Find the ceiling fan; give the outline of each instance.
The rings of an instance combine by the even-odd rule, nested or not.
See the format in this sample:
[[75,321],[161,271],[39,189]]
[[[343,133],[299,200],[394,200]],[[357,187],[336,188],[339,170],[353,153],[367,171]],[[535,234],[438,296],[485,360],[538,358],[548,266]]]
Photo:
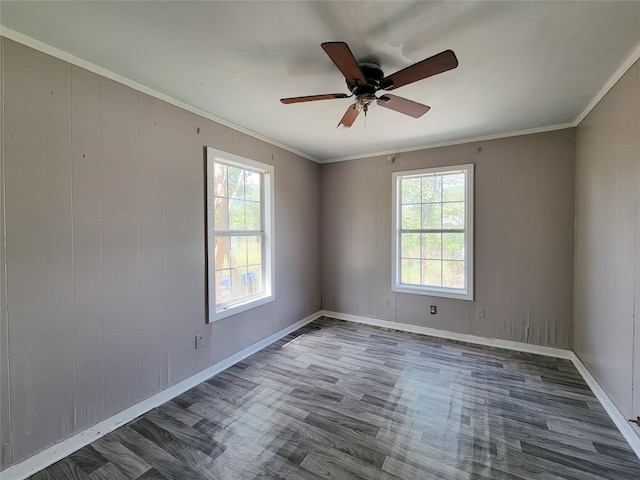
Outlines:
[[284,104],[288,104],[312,101],[355,97],[355,103],[349,107],[339,123],[338,128],[349,128],[362,110],[366,114],[369,108],[374,102],[378,105],[417,118],[422,117],[431,107],[394,95],[385,93],[377,98],[376,92],[383,90],[388,91],[458,67],[458,60],[452,50],[447,50],[405,68],[385,77],[379,65],[372,63],[358,63],[347,44],[343,42],[327,42],[320,44],[324,50],[344,76],[351,95],[343,93],[337,93],[284,98],[280,100]]

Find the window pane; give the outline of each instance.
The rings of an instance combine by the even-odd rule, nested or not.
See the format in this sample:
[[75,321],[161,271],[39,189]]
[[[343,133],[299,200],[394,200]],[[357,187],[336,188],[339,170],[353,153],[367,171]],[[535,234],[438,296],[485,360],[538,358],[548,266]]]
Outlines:
[[232,299],[239,299],[249,294],[248,289],[246,284],[247,272],[247,267],[241,267],[233,270],[232,281]]
[[443,236],[443,259],[448,260],[464,260],[465,256],[464,255],[465,233],[445,233]]
[[422,204],[422,229],[438,229],[442,228],[442,204],[437,203],[435,204]]
[[422,284],[432,286],[441,286],[441,274],[442,262],[438,260],[423,260],[422,263]]
[[245,214],[244,210],[245,206],[245,202],[241,200],[230,200],[229,205],[229,230],[245,230]]
[[421,225],[420,214],[421,216],[421,208],[420,204],[413,204],[409,205],[402,205],[402,222],[401,229],[420,229]]
[[223,197],[227,196],[227,166],[223,164],[215,163],[214,168],[215,186],[214,195]]
[[431,233],[427,234],[422,234],[422,259],[441,259],[442,243],[442,234],[438,233]]
[[236,199],[244,199],[244,170],[236,167],[231,166],[227,166],[228,192],[228,197]]
[[259,202],[261,199],[261,176],[258,172],[245,171],[245,197],[247,200]]
[[261,265],[249,265],[247,269],[247,276],[245,282],[248,294],[253,294],[257,293],[261,291],[262,280],[261,275]]
[[[220,257],[222,267],[216,271],[216,303],[221,303],[239,300],[246,296],[261,292],[263,283],[262,276],[262,236],[234,236],[230,237],[218,237],[215,242],[228,253]],[[224,247],[225,243],[229,247]]]
[[251,236],[247,238],[247,262],[249,265],[254,264],[262,264],[262,236]]
[[421,202],[421,181],[420,177],[415,179],[404,179],[401,181],[402,195],[402,204],[413,204]]
[[443,275],[443,286],[453,288],[464,288],[464,261],[442,261]]
[[442,177],[438,176],[430,176],[422,178],[422,203],[436,203],[442,201],[441,196],[442,181]]
[[443,195],[443,202],[459,201],[462,202],[465,200],[465,175],[461,172],[460,174],[450,175],[446,175],[442,177]]
[[246,237],[235,237],[235,236],[231,238],[231,267],[234,268],[248,265],[247,264],[248,246]]
[[221,197],[216,197],[214,201],[215,215],[215,224],[214,228],[219,231],[228,230],[229,226],[229,222],[228,199]]
[[420,285],[420,260],[413,260],[401,259],[401,283],[405,284],[409,284]]
[[228,269],[215,272],[215,292],[216,300],[218,303],[227,301],[231,300],[231,271]]
[[464,202],[455,202],[451,203],[443,203],[443,228],[464,228],[465,217],[464,206]]
[[420,259],[420,234],[401,234],[401,258],[409,258]]
[[254,272],[255,283],[254,288],[256,293],[263,292],[263,274],[262,265],[253,265],[249,267],[250,271]]
[[215,270],[225,269],[230,267],[230,239],[227,237],[216,237],[215,242],[215,247],[214,251],[215,259]]
[[261,230],[261,225],[262,221],[261,216],[261,210],[260,203],[256,202],[248,201],[245,204],[245,228],[248,230]]

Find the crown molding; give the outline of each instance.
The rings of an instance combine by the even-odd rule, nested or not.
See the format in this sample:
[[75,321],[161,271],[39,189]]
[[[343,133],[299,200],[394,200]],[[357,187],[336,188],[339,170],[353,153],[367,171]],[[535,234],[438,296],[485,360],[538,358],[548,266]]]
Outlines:
[[397,154],[458,145],[505,138],[542,133],[575,127],[574,123],[560,124],[502,133],[448,141],[398,149],[377,152],[369,154],[364,154],[338,158],[321,161],[320,164],[331,163],[383,156],[393,155]]
[[584,110],[578,115],[573,123],[576,128],[615,85],[640,58],[640,41],[635,47],[628,59],[618,68]]

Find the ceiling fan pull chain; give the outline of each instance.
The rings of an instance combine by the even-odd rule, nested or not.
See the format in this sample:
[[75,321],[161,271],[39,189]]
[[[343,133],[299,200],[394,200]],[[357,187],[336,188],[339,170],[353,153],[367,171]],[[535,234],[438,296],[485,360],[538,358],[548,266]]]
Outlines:
[[365,132],[367,129],[367,117],[368,105],[365,104],[363,108],[365,117]]

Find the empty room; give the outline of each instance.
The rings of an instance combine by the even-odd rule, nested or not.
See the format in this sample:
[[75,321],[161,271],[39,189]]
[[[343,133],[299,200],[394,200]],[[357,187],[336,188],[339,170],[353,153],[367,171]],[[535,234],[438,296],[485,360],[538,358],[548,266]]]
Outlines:
[[26,1],[0,0],[0,479],[9,480],[426,479],[465,480],[640,479],[640,317],[640,160],[640,1]]

